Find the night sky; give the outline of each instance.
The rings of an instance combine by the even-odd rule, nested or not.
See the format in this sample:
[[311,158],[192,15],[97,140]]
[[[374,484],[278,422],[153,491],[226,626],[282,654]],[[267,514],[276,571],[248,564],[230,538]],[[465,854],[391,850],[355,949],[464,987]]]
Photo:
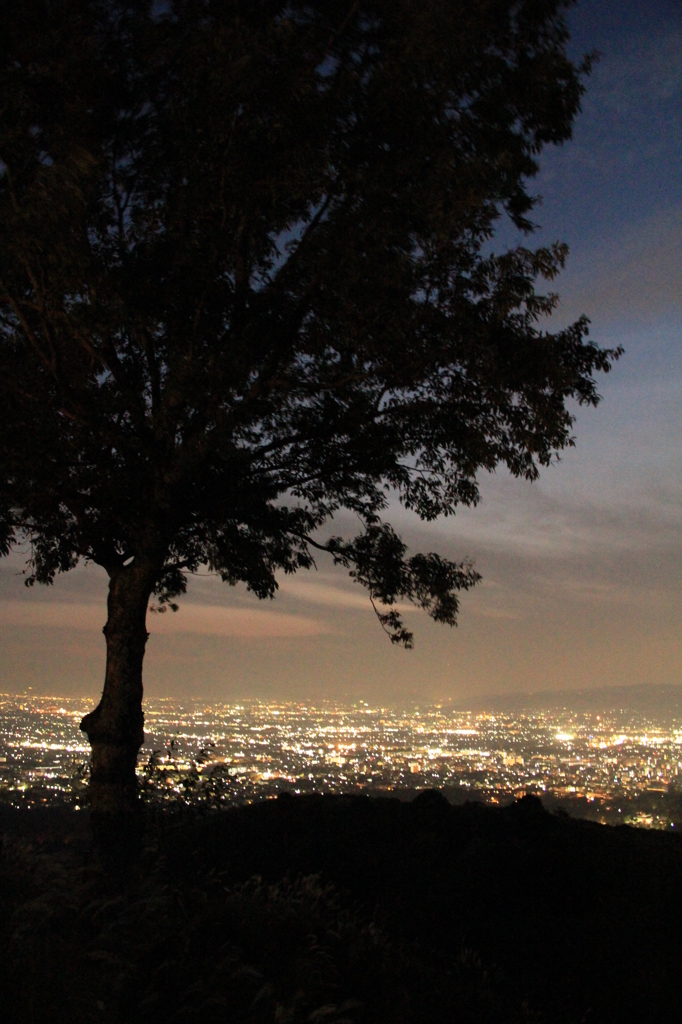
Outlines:
[[[483,504],[450,520],[426,526],[399,508],[388,518],[413,548],[473,559],[485,580],[462,599],[459,628],[437,626],[416,610],[406,616],[416,638],[412,652],[392,647],[377,623],[364,591],[323,561],[316,572],[283,581],[276,601],[264,603],[211,577],[194,579],[177,615],[149,616],[150,639],[145,669],[147,694],[212,698],[363,699],[450,698],[465,700],[489,693],[639,683],[682,683],[682,302],[682,6],[678,0],[584,0],[571,15],[573,54],[600,50],[571,144],[545,153],[535,190],[543,199],[535,211],[537,243],[566,240],[571,253],[567,270],[554,285],[563,298],[555,319],[562,324],[585,312],[592,322],[591,335],[604,346],[623,344],[626,356],[598,384],[604,400],[597,409],[579,410],[575,427],[576,445],[534,485],[510,479],[503,471],[482,481]],[[59,579],[54,587],[26,590],[19,575],[25,557],[18,553],[0,563],[0,691],[99,695],[103,678],[106,577],[96,566],[84,567]],[[500,245],[512,240],[502,231]]]

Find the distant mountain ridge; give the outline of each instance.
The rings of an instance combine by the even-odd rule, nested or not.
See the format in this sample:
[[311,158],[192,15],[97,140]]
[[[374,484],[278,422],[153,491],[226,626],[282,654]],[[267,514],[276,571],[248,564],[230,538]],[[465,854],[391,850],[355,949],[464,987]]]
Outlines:
[[511,712],[534,711],[561,708],[577,712],[628,711],[668,718],[682,718],[682,685],[662,684],[642,684],[631,686],[608,686],[588,689],[545,691],[520,693],[507,693],[466,701],[459,700],[453,701],[453,708],[462,710]]

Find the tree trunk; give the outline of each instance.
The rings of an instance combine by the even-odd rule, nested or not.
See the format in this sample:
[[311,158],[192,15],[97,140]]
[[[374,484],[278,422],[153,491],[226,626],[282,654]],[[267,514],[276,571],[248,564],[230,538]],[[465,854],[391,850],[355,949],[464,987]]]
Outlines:
[[140,844],[143,824],[136,777],[137,756],[144,739],[142,701],[143,694],[142,667],[147,638],[146,621],[147,606],[155,581],[155,573],[149,566],[131,564],[110,575],[107,622],[103,630],[107,649],[105,681],[101,700],[96,709],[83,718],[80,727],[87,735],[92,748],[92,764],[90,788],[90,801],[93,836],[101,851],[117,855],[134,850]]

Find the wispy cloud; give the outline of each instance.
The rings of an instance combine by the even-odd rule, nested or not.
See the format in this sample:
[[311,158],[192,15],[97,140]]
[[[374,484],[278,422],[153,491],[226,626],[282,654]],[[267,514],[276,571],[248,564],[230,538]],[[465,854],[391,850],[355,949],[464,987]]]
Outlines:
[[0,602],[0,626],[8,626],[28,628],[54,628],[92,631],[97,629],[101,630],[106,618],[103,607],[92,604],[51,601],[5,600]]
[[[188,602],[176,613],[148,615],[149,632],[167,635],[187,633],[209,636],[229,636],[243,638],[278,638],[312,636],[332,632],[331,628],[327,623],[308,617],[265,610],[194,604]],[[41,629],[50,628],[92,631],[101,630],[105,617],[103,607],[95,604],[16,600],[0,601],[0,626],[8,626]]]
[[360,609],[367,610],[370,606],[367,590],[356,585],[351,589],[347,586],[337,585],[327,582],[308,580],[297,577],[280,584],[280,592],[281,596],[314,605],[335,608]]

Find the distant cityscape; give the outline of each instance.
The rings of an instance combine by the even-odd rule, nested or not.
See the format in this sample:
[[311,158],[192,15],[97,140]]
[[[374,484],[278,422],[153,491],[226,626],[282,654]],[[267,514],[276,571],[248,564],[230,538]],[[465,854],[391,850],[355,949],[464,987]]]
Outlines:
[[[409,797],[416,790],[439,787],[454,803],[473,799],[500,804],[526,793],[538,794],[549,808],[608,823],[620,822],[651,828],[682,828],[682,716],[651,715],[640,710],[578,711],[566,706],[500,711],[461,711],[446,704],[381,707],[364,703],[246,702],[221,704],[164,699],[147,702],[145,710],[146,739],[137,767],[145,799],[166,804],[229,805],[272,797],[281,793],[342,792]],[[93,707],[92,699],[0,695],[0,800],[25,808],[66,802],[81,809],[86,803],[89,746],[79,727],[81,716]]]

